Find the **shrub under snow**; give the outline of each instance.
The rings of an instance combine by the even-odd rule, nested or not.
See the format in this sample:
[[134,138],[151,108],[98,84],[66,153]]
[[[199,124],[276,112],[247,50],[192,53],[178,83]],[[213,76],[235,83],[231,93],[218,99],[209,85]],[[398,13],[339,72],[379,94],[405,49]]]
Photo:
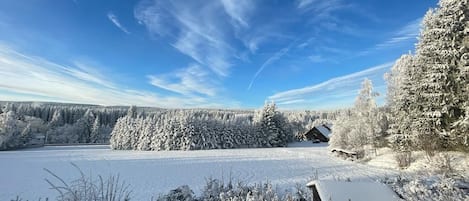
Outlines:
[[464,178],[460,178],[440,176],[425,176],[424,175],[411,177],[409,176],[402,176],[391,179],[386,179],[384,182],[391,186],[395,192],[402,196],[405,200],[410,201],[419,201],[423,200],[428,201],[464,201],[469,199],[469,181]]
[[278,201],[282,200],[289,201],[304,201],[312,199],[311,194],[308,190],[297,186],[296,192],[291,192],[279,193],[269,182],[257,184],[249,185],[239,182],[234,186],[231,181],[226,184],[222,181],[215,179],[208,179],[200,197],[195,197],[193,191],[186,185],[182,186],[170,191],[169,193],[158,197],[157,201],[174,201],[178,200],[191,201],[255,201],[259,200],[268,201]]

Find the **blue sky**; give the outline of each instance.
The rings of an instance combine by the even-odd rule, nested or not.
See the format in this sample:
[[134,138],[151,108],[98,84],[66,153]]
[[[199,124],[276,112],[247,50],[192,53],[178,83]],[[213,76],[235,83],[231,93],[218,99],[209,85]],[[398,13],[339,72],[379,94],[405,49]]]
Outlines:
[[177,108],[181,107],[260,108],[266,100],[274,100],[280,109],[331,109],[351,106],[364,78],[373,80],[376,91],[380,92],[379,102],[383,103],[385,96],[385,83],[382,76],[399,56],[412,50],[417,40],[421,18],[429,8],[436,7],[437,1],[433,0],[420,1],[332,0],[262,0],[258,1],[240,0],[195,0],[191,1],[149,0],[110,1],[78,0],[32,0],[28,1],[0,1],[0,100],[69,102],[108,105],[133,105]]

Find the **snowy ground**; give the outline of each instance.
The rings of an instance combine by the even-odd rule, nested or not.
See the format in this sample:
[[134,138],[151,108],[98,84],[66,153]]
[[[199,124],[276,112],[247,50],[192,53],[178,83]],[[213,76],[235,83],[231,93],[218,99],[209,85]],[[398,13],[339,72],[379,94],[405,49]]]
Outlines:
[[8,151],[0,152],[0,200],[8,200],[18,195],[26,199],[34,200],[40,197],[50,197],[57,194],[47,188],[50,188],[43,178],[53,178],[42,168],[47,168],[68,181],[78,178],[79,174],[70,163],[75,163],[87,174],[107,176],[111,174],[120,174],[121,178],[132,185],[134,200],[149,200],[151,196],[166,192],[184,184],[189,184],[196,194],[201,191],[207,177],[228,179],[230,175],[234,178],[250,183],[270,181],[280,189],[293,187],[297,184],[305,185],[317,170],[319,178],[333,178],[359,180],[369,180],[397,173],[392,170],[369,166],[343,160],[329,155],[325,144],[312,144],[308,142],[294,144],[287,148],[240,149],[224,150],[180,151],[147,152],[133,151],[120,151],[110,150],[108,146],[104,145],[70,146],[55,146],[14,151]]
[[[443,163],[442,159],[437,158],[437,155],[431,160],[427,157],[423,151],[413,151],[412,156],[413,160],[410,166],[402,172],[408,174],[431,173],[437,173],[440,163]],[[399,169],[396,162],[395,157],[394,151],[389,148],[382,148],[377,150],[377,155],[370,160],[365,163],[368,165],[383,168],[393,169],[395,170]],[[449,155],[450,164],[455,172],[465,176],[465,177],[469,177],[469,156],[467,153],[459,152],[442,152],[440,153]]]

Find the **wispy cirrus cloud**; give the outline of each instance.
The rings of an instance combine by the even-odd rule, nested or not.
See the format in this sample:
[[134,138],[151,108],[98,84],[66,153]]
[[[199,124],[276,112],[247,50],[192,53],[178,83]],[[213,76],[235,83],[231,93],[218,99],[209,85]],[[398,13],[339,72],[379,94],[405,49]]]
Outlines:
[[116,15],[111,12],[108,12],[107,16],[110,21],[118,28],[122,31],[127,34],[130,34],[130,32],[121,24]]
[[299,9],[303,9],[305,8],[314,2],[314,0],[297,0],[297,6]]
[[250,15],[255,6],[254,5],[254,1],[246,0],[221,0],[221,2],[226,12],[232,19],[235,24],[233,25],[236,26],[241,26],[245,28],[249,27],[248,18]]
[[389,48],[393,48],[408,42],[416,40],[419,34],[420,30],[421,23],[423,18],[419,18],[408,22],[408,23],[392,33],[390,38],[380,43],[379,43],[372,47],[368,49],[358,53],[358,56],[363,56],[375,51]]
[[415,40],[418,36],[420,31],[420,26],[423,18],[419,18],[410,22],[401,28],[395,33],[393,35],[391,38],[381,43],[376,45],[376,48],[380,49],[382,48],[391,47],[399,44],[403,42],[411,40]]
[[250,90],[254,83],[257,78],[264,69],[268,66],[272,64],[281,58],[286,54],[288,53],[288,52],[291,48],[293,43],[288,46],[281,49],[275,53],[264,62],[259,68],[254,75],[249,84],[247,90]]
[[272,95],[267,99],[276,101],[278,104],[293,108],[325,108],[329,106],[341,107],[346,107],[351,106],[364,78],[368,78],[373,82],[375,89],[380,90],[377,92],[384,92],[385,88],[385,84],[383,78],[384,73],[388,71],[393,64],[393,62],[389,62],[383,64],[365,69],[365,70],[342,76],[333,78],[321,83],[301,88],[284,91]]
[[173,39],[171,45],[181,53],[188,56],[201,65],[209,68],[217,75],[221,77],[225,77],[229,75],[232,64],[232,60],[237,53],[236,49],[232,47],[230,42],[234,39],[232,32],[240,27],[248,27],[248,10],[253,9],[251,1],[238,1],[224,0],[220,2],[216,1],[205,2],[205,3],[157,0],[155,1],[141,1],[136,7],[133,14],[140,24],[144,25],[150,33],[159,36]]
[[157,87],[183,95],[188,96],[197,96],[201,95],[208,96],[212,97],[216,95],[219,90],[215,81],[211,79],[209,73],[204,69],[198,65],[194,64],[186,68],[177,70],[174,72],[162,75],[152,75],[148,76],[151,84]]
[[[107,79],[94,68],[81,63],[75,62],[74,66],[67,66],[52,62],[42,58],[23,54],[8,46],[0,44],[0,87],[0,91],[3,100],[50,101],[107,105],[131,105],[165,107],[214,107],[229,104],[236,104],[236,102],[218,97],[188,96],[164,95],[152,92],[132,89],[128,89],[118,83],[113,82]],[[181,80],[180,86],[174,85],[168,85],[174,89],[183,92],[193,90],[192,88],[184,89],[183,86],[188,86],[193,84],[197,84],[198,80],[187,80],[183,74],[195,74],[200,77],[204,76],[203,72],[199,72],[195,66],[178,75]],[[209,89],[198,89],[197,91],[203,94],[213,95],[216,92]]]
[[347,6],[347,4],[341,0],[297,0],[296,3],[298,9],[303,12],[309,12],[314,13],[314,14],[310,20],[317,21],[328,18],[334,18],[332,15],[333,12],[341,9]]

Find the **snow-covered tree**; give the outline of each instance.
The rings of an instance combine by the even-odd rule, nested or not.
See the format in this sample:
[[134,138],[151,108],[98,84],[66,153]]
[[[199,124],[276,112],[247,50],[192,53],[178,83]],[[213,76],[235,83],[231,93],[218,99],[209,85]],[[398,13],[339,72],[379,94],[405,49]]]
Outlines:
[[468,87],[468,57],[469,9],[467,0],[440,0],[438,8],[428,11],[423,20],[422,28],[414,57],[406,54],[398,60],[387,78],[388,84],[388,104],[391,109],[390,128],[391,139],[394,147],[400,150],[407,150],[411,147],[422,149],[431,155],[435,151],[443,149],[454,149],[458,147],[465,147],[462,143],[468,134],[464,123],[467,118]]
[[412,147],[412,143],[415,139],[412,132],[412,125],[415,118],[416,114],[420,112],[416,106],[416,98],[415,87],[419,81],[416,66],[412,55],[408,54],[409,55],[404,55],[396,61],[390,72],[385,76],[388,83],[387,100],[387,105],[390,109],[389,119],[390,123],[388,132],[390,135],[391,147],[399,151],[410,151]]
[[461,59],[468,50],[462,46],[464,38],[468,35],[463,31],[467,30],[468,14],[467,0],[441,0],[437,9],[428,11],[424,18],[423,23],[423,27],[416,50],[416,64],[421,68],[422,78],[418,84],[418,90],[420,97],[418,97],[417,104],[422,112],[417,118],[416,125],[419,143],[429,154],[432,150],[443,149],[447,149],[451,147],[451,126],[464,115],[464,111],[462,107],[464,101],[461,97],[462,90],[467,86],[467,79],[461,79]]
[[129,116],[133,118],[137,118],[138,114],[137,112],[137,108],[136,106],[133,106],[129,107],[129,108],[127,112],[127,116]]
[[355,139],[357,139],[356,146],[357,147],[363,146],[365,144],[370,144],[376,147],[380,138],[379,134],[381,133],[379,125],[377,121],[377,114],[378,112],[376,103],[374,98],[379,95],[373,91],[373,86],[371,80],[365,78],[365,79],[362,83],[362,87],[356,99],[355,104],[355,109],[356,117],[357,122],[355,126],[356,135]]
[[84,143],[90,143],[91,141],[91,136],[93,124],[95,121],[95,117],[92,111],[93,110],[88,109],[85,113],[74,125],[77,129],[81,131],[79,137],[79,142]]
[[20,143],[21,145],[25,145],[33,138],[33,134],[32,130],[31,125],[29,122],[27,125],[22,131],[20,135]]
[[285,122],[284,117],[280,113],[276,111],[276,106],[274,102],[271,103],[266,103],[263,109],[260,114],[259,125],[259,134],[261,137],[262,143],[266,146],[271,146],[275,147],[280,146],[286,146],[289,140],[289,136],[292,136]]
[[22,147],[24,144],[24,140],[29,140],[28,137],[30,136],[25,136],[25,138],[22,138],[21,135],[27,125],[23,121],[19,120],[20,118],[13,110],[9,110],[8,112],[0,114],[0,150],[2,150]]
[[354,107],[349,113],[344,113],[334,121],[332,129],[332,135],[330,141],[330,148],[339,148],[360,151],[365,151],[365,146],[370,145],[375,148],[379,142],[377,141],[382,139],[381,134],[380,126],[377,120],[378,112],[374,97],[378,95],[373,90],[372,82],[368,79],[365,79],[362,83],[362,87],[357,96]]
[[332,134],[329,143],[329,147],[334,148],[346,149],[350,148],[349,145],[349,140],[348,138],[352,128],[352,119],[348,113],[347,112],[343,112],[333,123]]
[[96,143],[100,140],[101,136],[101,128],[100,119],[98,115],[95,119],[93,124],[91,128],[90,138],[90,142],[92,143]]

